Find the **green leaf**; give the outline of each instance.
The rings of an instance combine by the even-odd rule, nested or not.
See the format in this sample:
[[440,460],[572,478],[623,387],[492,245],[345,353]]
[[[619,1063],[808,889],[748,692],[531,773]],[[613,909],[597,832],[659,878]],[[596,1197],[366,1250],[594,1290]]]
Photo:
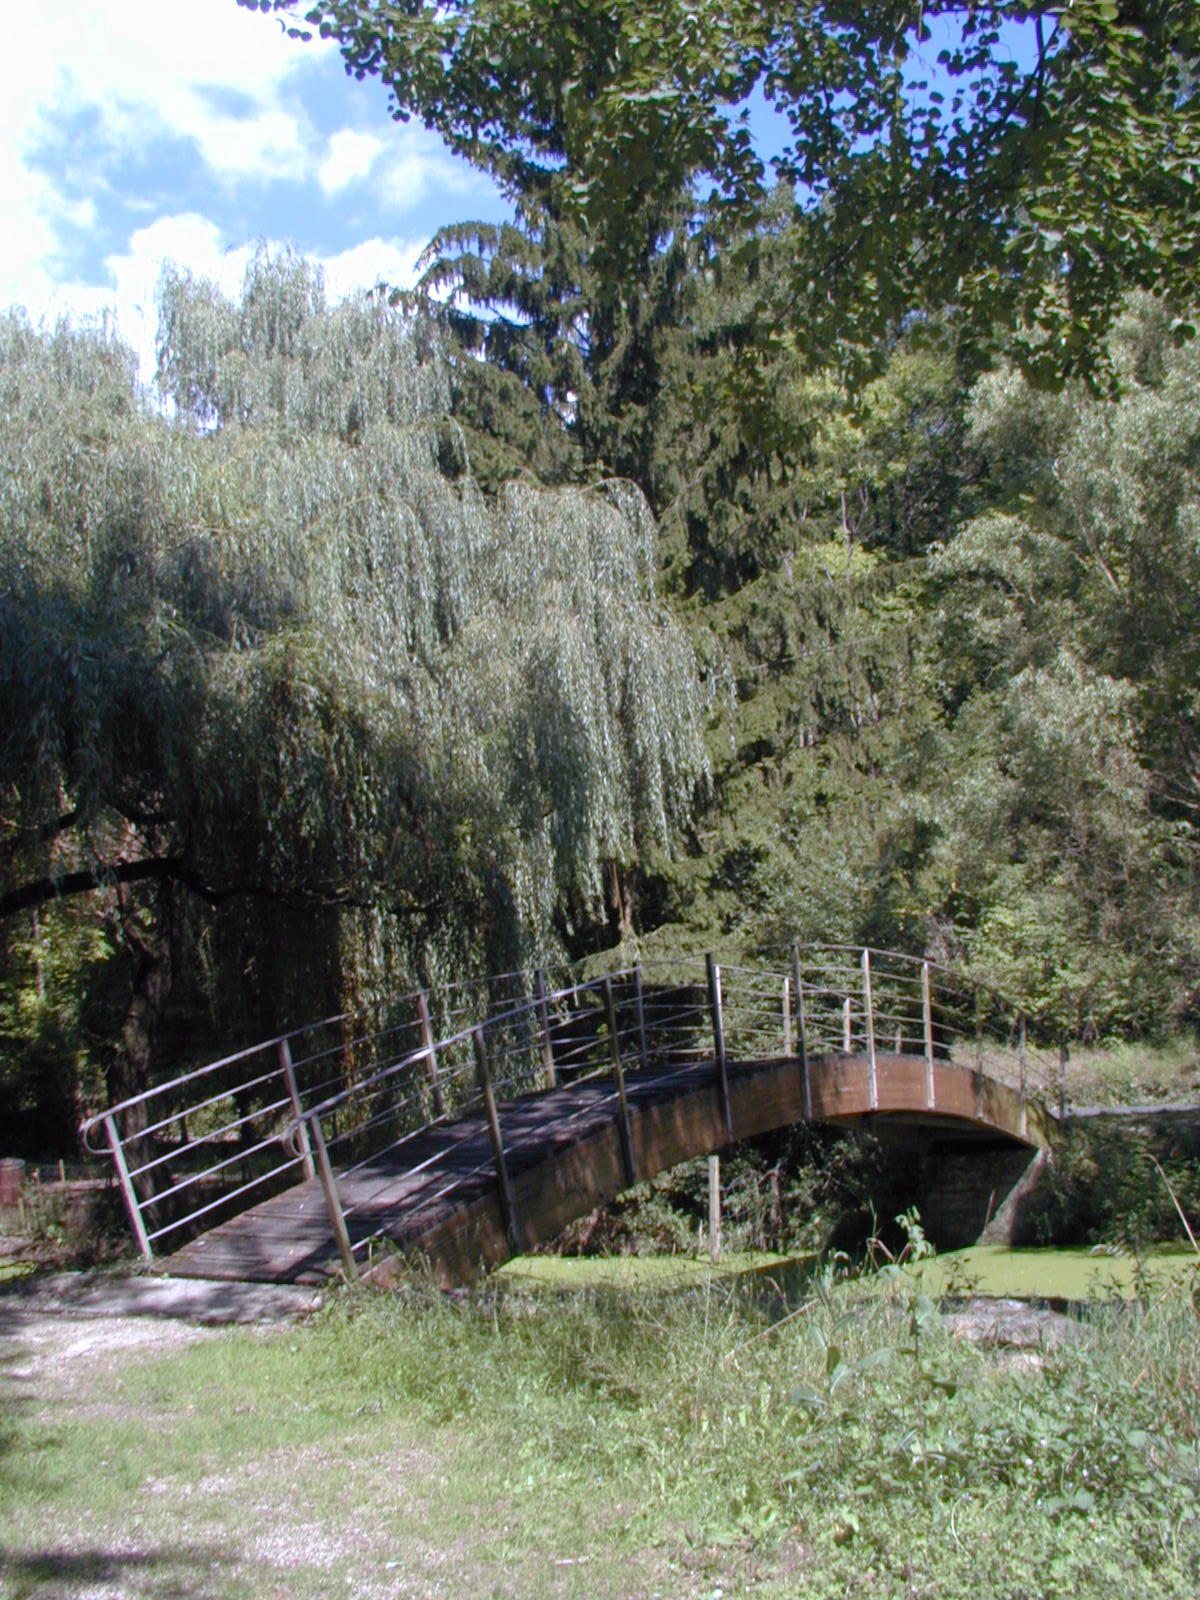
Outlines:
[[881,1370],[891,1364],[894,1352],[892,1347],[881,1347],[869,1352],[854,1364],[853,1370],[856,1374],[863,1375]]

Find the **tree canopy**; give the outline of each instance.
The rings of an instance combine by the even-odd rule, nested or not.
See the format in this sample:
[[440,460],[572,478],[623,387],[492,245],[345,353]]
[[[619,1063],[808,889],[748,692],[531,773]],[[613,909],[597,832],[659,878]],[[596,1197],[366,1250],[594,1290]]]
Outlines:
[[[102,328],[36,330],[18,313],[0,321],[0,1018],[10,1080],[37,1086],[47,1062],[102,1057],[114,1096],[142,1082],[159,1054],[381,999],[405,981],[598,951],[633,932],[652,949],[843,938],[969,961],[1057,1034],[1142,1030],[1195,1019],[1200,980],[1200,757],[1196,286],[1200,10],[1171,0],[972,5],[448,0],[448,4],[255,1],[338,39],[350,71],[386,84],[395,116],[418,116],[499,183],[514,205],[511,224],[448,226],[429,247],[422,295],[376,293],[330,307],[318,273],[292,255],[258,254],[235,301],[179,269],[163,278],[157,392],[140,391],[129,354]],[[767,105],[784,131],[771,162],[753,145],[748,111]]]
[[589,314],[634,276],[647,250],[680,227],[680,200],[744,234],[770,187],[745,114],[750,97],[760,95],[789,128],[774,174],[795,187],[796,257],[771,307],[825,361],[842,345],[872,345],[915,315],[954,309],[961,338],[982,355],[993,349],[999,332],[1016,333],[1019,362],[1042,382],[1097,372],[1123,293],[1137,287],[1179,300],[1178,337],[1190,336],[1200,245],[1195,173],[1200,159],[1200,16],[1189,0],[997,0],[976,6],[896,0],[752,4],[624,0],[452,0],[449,4],[363,4],[358,0],[241,0],[280,11],[338,41],[350,72],[385,84],[395,117],[417,117],[498,182],[515,203],[523,231],[541,214],[573,223],[584,238],[600,289]]
[[237,304],[183,273],[168,274],[162,290],[161,380],[177,411],[170,422],[137,392],[129,356],[102,331],[39,333],[17,315],[0,325],[0,913],[17,914],[85,890],[120,899],[125,937],[160,946],[169,933],[154,886],[185,896],[191,920],[244,900],[388,929],[392,966],[411,972],[445,952],[455,965],[500,967],[560,948],[602,911],[612,872],[667,835],[705,774],[700,725],[704,700],[690,644],[654,595],[654,527],[642,496],[626,483],[554,491],[517,481],[489,500],[475,486],[459,429],[445,414],[447,376],[434,336],[376,296],[328,307],[318,274],[297,258],[257,256]]

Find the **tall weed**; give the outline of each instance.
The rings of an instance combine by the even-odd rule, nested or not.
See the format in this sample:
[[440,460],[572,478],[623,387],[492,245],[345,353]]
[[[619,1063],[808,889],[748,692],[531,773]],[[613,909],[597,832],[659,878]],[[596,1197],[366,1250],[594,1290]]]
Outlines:
[[625,1538],[678,1545],[690,1561],[721,1570],[752,1558],[766,1593],[781,1562],[791,1596],[885,1594],[1107,1597],[1118,1591],[1191,1596],[1200,1582],[1200,1339],[1192,1304],[1180,1295],[1154,1302],[1140,1315],[1105,1308],[1080,1327],[1079,1341],[1014,1361],[948,1337],[936,1308],[899,1269],[882,1296],[825,1275],[799,1300],[717,1283],[685,1294],[492,1294],[448,1302],[422,1290],[405,1297],[348,1296],[329,1314],[317,1343],[322,1361],[367,1401],[470,1431],[478,1450],[511,1466],[504,1488],[515,1495],[594,1496],[635,1508]]

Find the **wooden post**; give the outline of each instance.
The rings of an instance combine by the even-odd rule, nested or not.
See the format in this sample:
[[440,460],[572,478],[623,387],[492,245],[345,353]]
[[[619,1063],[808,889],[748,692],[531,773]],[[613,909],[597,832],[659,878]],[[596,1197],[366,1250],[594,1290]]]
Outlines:
[[438,1063],[436,1044],[432,1028],[426,992],[421,988],[417,993],[417,999],[422,1040],[426,1056],[427,1075],[432,1091],[435,1115],[438,1119],[445,1115],[445,1104]]
[[155,1259],[142,1217],[139,1203],[134,1189],[118,1131],[113,1117],[107,1114],[104,1118],[106,1134],[118,1174],[124,1200],[134,1233],[143,1257],[148,1261]]
[[548,1006],[546,977],[545,970],[539,966],[535,975],[536,1003],[540,1026],[540,1037],[542,1056],[546,1077],[546,1088],[551,1089],[556,1088],[558,1080],[550,1029],[550,1018]]
[[1069,1055],[1067,1042],[1063,1041],[1060,1045],[1058,1090],[1059,1112],[1060,1119],[1065,1118],[1066,1102],[1066,1071]]
[[935,1102],[934,1067],[934,1043],[929,962],[923,962],[921,970],[922,1011],[924,1042],[926,1093],[926,1103],[928,1108],[933,1109]]
[[634,968],[635,999],[639,1044],[640,1065],[643,1072],[649,1068],[649,1050],[646,1026],[642,969],[639,962]]
[[806,1120],[812,1120],[812,1098],[808,1052],[805,1004],[798,943],[793,941],[791,959],[792,993],[796,1009],[795,1018],[802,1075],[803,1113]]
[[720,970],[712,954],[708,953],[706,957],[706,969],[709,1001],[712,1024],[720,1105],[728,1143],[734,1140],[723,1027],[723,1014],[720,975]]
[[864,947],[861,958],[865,1025],[868,1061],[870,1104],[873,1110],[877,1108],[879,1103],[872,986],[870,958],[870,950]]
[[708,1162],[709,1203],[709,1245],[711,1261],[715,1264],[719,1262],[721,1253],[722,1205],[719,1155],[709,1155]]
[[843,1002],[843,1052],[848,1055],[852,1052],[852,1005],[850,996],[846,995]]
[[610,1054],[617,1091],[619,1108],[618,1127],[622,1158],[627,1187],[631,1187],[638,1181],[633,1152],[630,1117],[623,1069],[620,1053],[615,1009],[610,978],[605,977],[603,984],[603,995],[606,1020],[609,1034]]
[[327,1212],[338,1248],[347,1282],[355,1282],[359,1274],[343,1213],[319,1115],[311,1114],[309,1119],[320,1179],[327,1208]]
[[785,976],[782,987],[782,1014],[784,1053],[785,1058],[791,1058],[793,1054],[792,1021],[791,1016],[791,979]]
[[515,1209],[505,1155],[482,1027],[477,1027],[472,1034],[478,1079],[483,1094],[497,1177],[502,1216],[510,1249],[514,1255],[521,1253],[517,1233]]
[[296,1123],[299,1147],[299,1153],[306,1179],[310,1181],[317,1177],[307,1124],[304,1118],[288,1039],[280,1039],[278,1047],[278,1056]]

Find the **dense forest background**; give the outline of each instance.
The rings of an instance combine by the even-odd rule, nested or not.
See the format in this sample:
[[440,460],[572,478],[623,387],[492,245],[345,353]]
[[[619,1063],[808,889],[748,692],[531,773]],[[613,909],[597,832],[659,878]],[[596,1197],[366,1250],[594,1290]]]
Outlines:
[[[163,274],[157,384],[141,387],[130,356],[104,328],[34,328],[19,311],[0,322],[0,1087],[12,1153],[68,1153],[80,1109],[312,1016],[384,1004],[390,992],[458,974],[711,948],[728,957],[800,940],[868,942],[969,965],[1060,1038],[1152,1037],[1195,1025],[1200,974],[1200,351],[1195,340],[1200,21],[1192,4],[757,6],[461,3],[436,7],[317,5],[307,22],[339,37],[350,68],[495,176],[514,204],[512,225],[450,228],[430,244],[422,289],[328,305],[319,274],[294,255],[258,253],[236,304],[179,265]],[[772,171],[755,153],[738,108],[765,93],[792,132]],[[949,25],[942,90],[904,74],[921,28]],[[1026,65],[1015,64],[1006,26],[1025,29]]]

